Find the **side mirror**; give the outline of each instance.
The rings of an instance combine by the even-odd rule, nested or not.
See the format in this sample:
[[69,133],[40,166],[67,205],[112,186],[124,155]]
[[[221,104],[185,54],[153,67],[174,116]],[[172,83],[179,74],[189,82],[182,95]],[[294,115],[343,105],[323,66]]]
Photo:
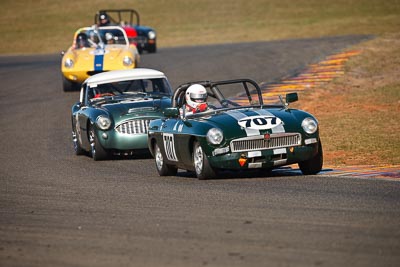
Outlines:
[[81,102],[76,102],[73,106],[72,108],[73,112],[74,112],[78,111],[81,107]]
[[290,103],[298,101],[298,96],[297,92],[293,92],[295,93],[290,93],[286,94],[286,103]]
[[179,109],[177,108],[169,107],[171,108],[166,108],[163,112],[164,116],[168,118],[178,117],[179,115]]

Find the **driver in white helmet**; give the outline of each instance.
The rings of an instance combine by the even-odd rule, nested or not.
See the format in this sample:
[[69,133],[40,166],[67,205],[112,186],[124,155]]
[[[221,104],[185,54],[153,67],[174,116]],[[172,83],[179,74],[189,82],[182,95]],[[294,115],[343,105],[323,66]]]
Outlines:
[[205,87],[199,84],[193,84],[188,87],[185,94],[186,103],[185,104],[185,112],[188,113],[193,113],[206,111],[208,109],[207,98],[207,92]]

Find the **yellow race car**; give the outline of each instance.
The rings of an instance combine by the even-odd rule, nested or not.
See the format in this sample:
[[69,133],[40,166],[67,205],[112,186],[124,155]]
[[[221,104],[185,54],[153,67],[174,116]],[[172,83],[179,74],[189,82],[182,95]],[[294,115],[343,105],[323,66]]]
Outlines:
[[89,77],[95,74],[111,70],[132,69],[137,67],[140,60],[140,55],[135,45],[130,44],[125,31],[120,26],[108,26],[100,27],[95,26],[80,28],[75,32],[72,46],[63,54],[61,65],[61,69],[63,82],[63,90],[66,91],[78,90],[81,83]]

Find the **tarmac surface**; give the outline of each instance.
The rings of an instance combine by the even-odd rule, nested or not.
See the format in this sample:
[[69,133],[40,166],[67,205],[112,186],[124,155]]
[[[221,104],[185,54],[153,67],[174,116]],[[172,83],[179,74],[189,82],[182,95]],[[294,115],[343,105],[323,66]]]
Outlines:
[[[221,179],[198,181],[192,173],[180,171],[176,177],[158,177],[152,158],[145,154],[96,163],[88,156],[74,156],[71,138],[70,106],[78,100],[79,92],[64,93],[61,86],[60,55],[35,55],[31,56],[0,56],[0,76],[2,83],[0,90],[0,143],[3,152],[0,157],[0,266],[400,266],[400,203],[398,169],[389,166],[378,173],[369,172],[371,176],[353,175],[357,170],[341,171],[325,166],[320,175],[304,176],[294,167],[281,168],[267,175],[259,171],[227,173]],[[142,55],[141,67],[155,68],[164,72],[174,86],[193,80],[213,80],[239,78],[251,78],[263,84],[275,84],[304,70],[309,66],[369,38],[368,36],[342,36],[320,39],[308,39],[159,49],[159,53]],[[378,179],[382,173],[391,173],[383,179]]]

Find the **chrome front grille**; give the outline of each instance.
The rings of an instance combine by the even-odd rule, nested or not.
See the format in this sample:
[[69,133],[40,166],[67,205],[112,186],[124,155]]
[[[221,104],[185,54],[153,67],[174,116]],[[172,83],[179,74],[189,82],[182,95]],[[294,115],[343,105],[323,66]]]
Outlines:
[[122,134],[147,134],[150,121],[149,119],[135,119],[137,120],[132,120],[126,121],[115,127],[116,131]]
[[264,135],[247,137],[234,140],[230,144],[232,152],[241,152],[261,150],[281,148],[296,146],[301,145],[301,137],[300,133],[278,133],[274,134],[270,134],[269,137],[265,137]]

